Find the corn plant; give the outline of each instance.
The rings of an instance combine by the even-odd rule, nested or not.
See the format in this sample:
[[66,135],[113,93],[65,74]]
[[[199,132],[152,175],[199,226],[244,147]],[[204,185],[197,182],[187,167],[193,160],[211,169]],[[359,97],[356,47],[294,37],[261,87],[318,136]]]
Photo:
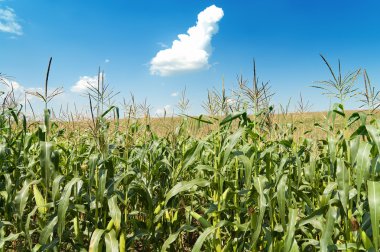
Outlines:
[[[45,118],[41,126],[27,118],[19,107],[10,107],[0,111],[0,251],[229,251],[379,251],[380,193],[380,123],[373,113],[357,112],[347,115],[342,104],[337,104],[327,113],[326,121],[315,125],[324,133],[317,138],[310,138],[306,134],[295,140],[296,124],[274,122],[271,128],[258,127],[260,116],[251,117],[246,111],[235,111],[221,118],[187,117],[169,134],[160,137],[151,128],[148,120],[129,120],[122,129],[118,125],[118,109],[104,98],[101,73],[98,86],[89,97],[91,121],[87,127],[69,127],[64,123],[51,120],[47,103],[44,112]],[[213,126],[211,131],[201,137],[194,137],[189,129],[192,119]],[[131,104],[129,118],[134,117],[136,105]],[[50,101],[45,91],[43,102]],[[335,125],[338,118],[343,125]]]

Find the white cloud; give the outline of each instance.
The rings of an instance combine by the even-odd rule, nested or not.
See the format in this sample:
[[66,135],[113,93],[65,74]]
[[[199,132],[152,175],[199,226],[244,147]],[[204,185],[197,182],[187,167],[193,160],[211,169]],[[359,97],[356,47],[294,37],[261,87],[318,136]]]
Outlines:
[[[15,98],[15,102],[20,103],[24,103],[25,95],[28,90],[26,90],[24,86],[22,86],[19,82],[6,78],[2,78],[0,81],[0,90],[6,95],[11,94],[9,93],[13,92],[13,97]],[[31,100],[32,98],[31,96],[27,94],[28,99]]]
[[163,76],[171,75],[177,73],[209,68],[208,60],[211,54],[211,42],[212,36],[218,32],[218,23],[222,18],[224,14],[222,9],[212,5],[198,14],[198,19],[196,25],[188,29],[187,34],[182,34],[178,35],[178,40],[173,41],[171,48],[160,50],[150,62],[150,70],[151,74],[155,74]]
[[111,61],[109,59],[105,59],[105,63],[109,63]]
[[229,97],[226,101],[228,105],[231,105],[229,106],[236,104],[237,101],[234,99],[230,98]]
[[171,94],[172,97],[177,97],[178,96],[178,92],[174,92],[172,93]]
[[2,78],[1,81],[1,83],[5,85],[5,89],[7,93],[13,89],[14,92],[20,92],[24,91],[24,87],[20,85],[17,81],[11,80],[7,78]]
[[4,8],[0,8],[0,31],[2,32],[13,33],[11,34],[21,35],[23,34],[21,25],[17,22],[17,18],[15,13],[13,9],[8,7]]
[[165,114],[167,115],[171,115],[173,111],[172,112],[172,108],[171,105],[166,105],[162,108],[160,108],[156,109],[156,115],[160,117],[164,116]]
[[[77,93],[83,93],[83,92],[88,90],[88,88],[93,87],[97,87],[98,83],[98,77],[97,75],[92,77],[88,76],[83,76],[79,77],[79,79],[70,89],[72,92]],[[102,78],[101,75],[100,78]]]

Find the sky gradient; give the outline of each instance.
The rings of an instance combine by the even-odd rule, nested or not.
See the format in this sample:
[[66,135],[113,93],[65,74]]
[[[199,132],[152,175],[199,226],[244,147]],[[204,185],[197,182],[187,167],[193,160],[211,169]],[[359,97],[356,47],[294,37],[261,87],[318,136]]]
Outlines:
[[[82,87],[96,76],[99,67],[105,71],[106,82],[116,91],[121,92],[116,98],[117,105],[132,92],[140,103],[146,98],[151,107],[152,114],[161,113],[164,107],[170,110],[175,109],[181,90],[186,88],[191,107],[188,113],[195,114],[203,113],[201,105],[206,98],[208,89],[221,88],[223,79],[227,90],[237,87],[236,76],[242,74],[246,80],[252,80],[252,60],[255,59],[260,80],[269,81],[275,94],[273,102],[277,108],[292,98],[292,110],[300,92],[312,103],[315,111],[328,109],[330,100],[322,96],[320,91],[310,87],[316,80],[330,79],[329,72],[318,54],[322,53],[335,68],[340,58],[344,72],[361,68],[366,69],[375,87],[380,79],[380,20],[378,16],[380,1],[304,1],[298,0],[276,1],[182,0],[138,1],[122,0],[100,1],[59,0],[55,1],[39,0],[0,0],[0,72],[9,76],[21,86],[20,90],[42,88],[49,57],[53,57],[50,79],[51,87],[63,86],[65,93],[55,100],[57,104],[75,104],[84,108],[88,107]],[[349,108],[358,108],[358,103],[353,101],[345,105]],[[361,77],[357,86],[363,85]]]

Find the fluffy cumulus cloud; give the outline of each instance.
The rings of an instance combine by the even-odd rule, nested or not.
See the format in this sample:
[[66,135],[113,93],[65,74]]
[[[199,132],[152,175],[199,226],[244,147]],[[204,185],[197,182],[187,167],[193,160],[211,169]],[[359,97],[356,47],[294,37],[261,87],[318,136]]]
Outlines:
[[198,13],[198,19],[196,25],[188,29],[187,34],[182,34],[178,35],[178,39],[173,41],[171,48],[160,50],[150,62],[150,70],[151,74],[155,74],[163,76],[171,75],[177,73],[209,68],[209,64],[208,61],[211,54],[211,42],[212,36],[218,32],[218,23],[222,18],[224,14],[222,9],[213,5]]
[[82,93],[88,90],[88,88],[93,87],[97,87],[98,83],[98,77],[97,75],[95,76],[81,76],[77,82],[70,88],[71,91],[75,93]]
[[11,33],[17,35],[22,35],[22,29],[21,25],[17,22],[17,17],[13,9],[12,9],[8,7],[4,8],[0,8],[0,31],[2,32]]
[[4,86],[2,87],[5,87],[5,91],[8,92],[13,90],[13,92],[24,92],[24,87],[22,86],[16,81],[6,78],[1,78],[0,81]]
[[[7,95],[8,99],[12,99],[14,103],[23,103],[25,98],[25,94],[30,90],[26,90],[19,82],[6,78],[0,78],[0,94],[5,95],[1,98],[3,98]],[[30,100],[33,98],[28,95],[28,99]]]
[[156,109],[156,115],[159,117],[161,117],[165,115],[171,115],[173,112],[171,105],[165,105],[164,107]]

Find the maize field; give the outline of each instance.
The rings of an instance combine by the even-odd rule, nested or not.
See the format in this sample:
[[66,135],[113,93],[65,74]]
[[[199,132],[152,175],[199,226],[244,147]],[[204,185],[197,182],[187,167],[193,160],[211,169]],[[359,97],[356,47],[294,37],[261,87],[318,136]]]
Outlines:
[[[114,106],[103,108],[91,103],[92,118],[86,127],[77,127],[70,130],[62,123],[52,120],[50,110],[46,107],[41,121],[28,120],[19,107],[3,108],[0,115],[0,251],[219,251],[380,251],[380,122],[373,113],[362,111],[347,115],[342,104],[333,105],[324,120],[312,126],[324,132],[317,140],[306,133],[299,139],[294,139],[295,125],[288,123],[268,123],[265,111],[250,117],[246,112],[232,112],[222,118],[183,117],[175,130],[163,136],[156,134],[144,120],[129,120],[109,119],[110,114],[118,115],[118,108]],[[214,125],[213,129],[202,137],[194,137],[189,128],[192,122]],[[46,103],[49,99],[47,93],[43,97]],[[336,120],[343,122],[336,128]]]

